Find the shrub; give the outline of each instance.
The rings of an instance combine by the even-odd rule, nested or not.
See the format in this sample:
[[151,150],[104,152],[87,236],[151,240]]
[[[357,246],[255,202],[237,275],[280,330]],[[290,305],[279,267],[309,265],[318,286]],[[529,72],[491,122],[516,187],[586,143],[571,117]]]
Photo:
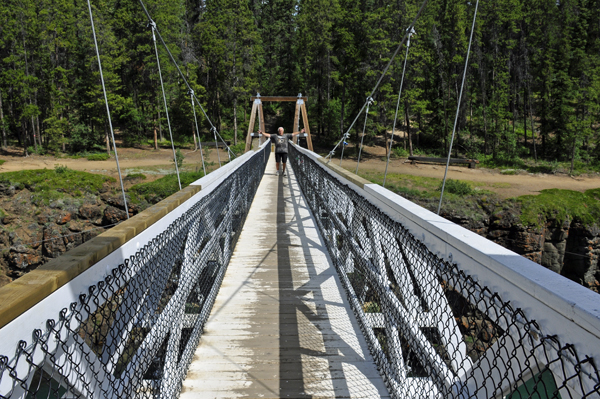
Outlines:
[[96,153],[94,154],[90,154],[86,156],[87,160],[92,161],[104,161],[109,159],[111,157],[106,153]]
[[392,147],[392,151],[394,156],[401,158],[405,158],[409,156],[409,152],[405,149],[402,147]]
[[175,153],[175,161],[177,165],[178,168],[181,168],[183,164],[185,157],[181,151],[180,149],[177,149]]
[[63,174],[67,172],[69,170],[68,167],[67,167],[63,165],[55,165],[54,171],[58,174]]
[[241,142],[236,145],[231,146],[229,147],[233,153],[237,156],[244,153],[245,149],[245,143],[243,142]]
[[126,180],[130,180],[128,181],[137,180],[142,180],[146,179],[146,176],[144,174],[140,173],[132,173],[134,174],[129,174],[123,179]]
[[[134,193],[145,198],[148,202],[155,203],[179,191],[179,187],[176,173],[162,177],[152,182],[142,183],[133,186],[128,190]],[[181,187],[183,188],[195,181],[204,176],[204,172],[180,172]]]
[[[473,190],[469,184],[460,180],[456,180],[448,179],[445,185],[445,190],[446,192],[462,196],[471,194]],[[438,186],[438,191],[441,191],[442,189],[443,182]]]

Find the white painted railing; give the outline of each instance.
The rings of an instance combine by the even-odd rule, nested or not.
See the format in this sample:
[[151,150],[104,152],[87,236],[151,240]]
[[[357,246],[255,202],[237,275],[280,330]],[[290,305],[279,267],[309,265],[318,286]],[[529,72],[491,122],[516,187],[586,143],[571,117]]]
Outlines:
[[[257,152],[247,153],[192,184],[202,188],[197,193],[127,242],[11,321],[0,329],[0,398],[49,397],[119,398],[124,397],[177,397],[186,370],[219,287],[232,250],[263,173],[270,147],[264,144]],[[47,268],[42,267],[29,276],[29,281],[44,277]],[[140,225],[135,217],[121,225],[135,229]],[[162,212],[160,204],[144,212]],[[91,251],[95,249],[93,240],[86,244]],[[63,257],[69,261],[69,253]]]
[[[600,397],[600,382],[594,360],[600,359],[600,296],[593,292],[529,260],[447,220],[377,185],[364,180],[325,161],[316,154],[296,146],[292,158],[296,175],[326,239],[330,253],[342,277],[354,308],[390,390],[397,397],[468,397],[489,398],[510,395],[514,397],[550,397],[554,392],[547,382],[549,370],[562,397]],[[427,376],[413,377],[416,362],[426,371]],[[469,302],[462,311],[457,309],[456,303]],[[527,392],[537,383],[538,393]],[[481,334],[490,340],[484,346]],[[467,329],[464,323],[478,324]],[[474,343],[467,351],[467,342]]]

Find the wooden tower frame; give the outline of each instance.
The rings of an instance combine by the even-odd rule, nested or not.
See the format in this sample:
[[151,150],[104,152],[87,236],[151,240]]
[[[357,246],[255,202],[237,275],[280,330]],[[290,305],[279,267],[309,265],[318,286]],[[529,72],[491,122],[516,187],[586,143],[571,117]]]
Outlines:
[[[290,96],[262,96],[258,95],[251,97],[253,104],[251,112],[246,142],[245,152],[249,151],[252,146],[252,141],[254,137],[259,137],[259,145],[264,142],[264,136],[261,134],[253,132],[257,114],[259,119],[259,130],[264,132],[265,130],[262,102],[296,101],[296,105],[293,129],[293,131],[299,131],[300,119],[300,114],[302,114],[303,123],[305,131],[304,135],[301,136],[307,138],[307,146],[310,151],[313,151],[312,142],[308,120],[306,105],[307,97],[303,97],[301,93],[296,97]],[[294,143],[297,143],[299,135],[294,136]]]

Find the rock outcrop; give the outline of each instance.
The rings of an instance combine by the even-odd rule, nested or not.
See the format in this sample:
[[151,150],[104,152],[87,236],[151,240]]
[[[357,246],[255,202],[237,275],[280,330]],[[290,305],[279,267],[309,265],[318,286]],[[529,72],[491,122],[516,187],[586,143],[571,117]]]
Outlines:
[[[45,206],[38,206],[31,199],[32,194],[28,190],[0,184],[0,249],[0,286],[5,284],[52,259],[57,257],[103,232],[105,228],[127,219],[122,195],[113,194],[108,187],[103,187],[98,196],[88,194],[83,197],[73,198],[66,196]],[[138,213],[144,206],[129,204],[128,198],[128,207],[131,215]]]
[[548,219],[542,227],[524,226],[520,220],[520,208],[515,204],[511,207],[503,206],[498,206],[491,210],[489,217],[474,221],[467,217],[442,212],[442,216],[503,246],[547,268],[587,287],[596,292],[600,292],[600,268],[598,261],[600,254],[600,228],[598,224],[591,226],[586,226],[575,220],[568,219],[560,222],[554,219]]

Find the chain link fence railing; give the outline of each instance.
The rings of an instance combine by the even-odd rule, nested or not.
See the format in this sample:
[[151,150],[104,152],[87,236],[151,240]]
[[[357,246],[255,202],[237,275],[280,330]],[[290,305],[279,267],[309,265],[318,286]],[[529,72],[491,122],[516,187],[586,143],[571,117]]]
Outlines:
[[433,253],[401,224],[372,204],[360,191],[352,188],[302,151],[292,147],[290,158],[296,177],[316,220],[373,356],[392,396],[396,398],[600,398],[600,380],[594,359],[577,352],[573,345],[559,341],[552,331],[543,331],[534,319],[545,315],[525,314],[465,273],[457,265],[442,259]]
[[22,339],[13,353],[0,353],[0,398],[177,398],[185,376],[225,273],[233,249],[263,174],[271,146],[264,147],[213,188],[163,231],[157,231],[154,239],[121,264],[116,264],[107,277],[79,295],[79,300],[53,315],[39,314],[39,318],[47,318],[46,328],[22,332]]

